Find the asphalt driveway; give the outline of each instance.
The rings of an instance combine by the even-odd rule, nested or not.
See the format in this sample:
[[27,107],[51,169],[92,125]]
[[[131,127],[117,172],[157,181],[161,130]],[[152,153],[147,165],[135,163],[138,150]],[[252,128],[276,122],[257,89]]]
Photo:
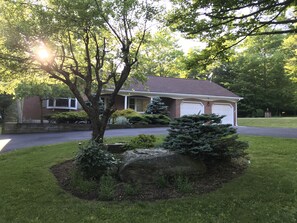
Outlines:
[[[74,131],[76,132],[54,133],[45,133],[23,134],[4,135],[0,135],[0,153],[28,147],[45,145],[54,144],[72,141],[79,141],[88,139],[92,136],[90,131]],[[297,129],[289,128],[270,128],[248,127],[241,126],[237,128],[239,134],[246,135],[267,136],[289,138],[297,138]],[[167,128],[142,128],[140,129],[125,129],[107,130],[105,137],[120,136],[134,136],[142,134],[167,135]]]

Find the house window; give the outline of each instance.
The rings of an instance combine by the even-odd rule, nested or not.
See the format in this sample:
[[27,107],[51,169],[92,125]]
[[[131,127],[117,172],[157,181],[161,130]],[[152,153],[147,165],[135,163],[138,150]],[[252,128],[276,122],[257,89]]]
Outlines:
[[131,109],[135,110],[137,112],[145,112],[148,104],[149,103],[149,99],[145,98],[129,98],[129,106],[127,106]]
[[73,98],[56,98],[54,99],[48,99],[47,102],[47,108],[50,109],[66,109],[77,110],[77,99]]

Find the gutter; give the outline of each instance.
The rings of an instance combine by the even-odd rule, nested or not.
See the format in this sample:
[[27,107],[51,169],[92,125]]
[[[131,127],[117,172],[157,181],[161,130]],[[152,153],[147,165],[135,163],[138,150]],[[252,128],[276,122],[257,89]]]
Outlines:
[[[153,97],[155,96],[166,97],[170,97],[174,99],[195,98],[201,99],[205,99],[210,101],[215,100],[229,100],[237,102],[243,99],[242,97],[238,97],[222,96],[205,95],[185,94],[170,93],[158,92],[137,91],[129,90],[120,90],[120,91],[118,95],[127,96],[134,96],[138,95],[145,96],[149,96]],[[106,92],[112,92],[112,90],[108,89],[103,90]]]

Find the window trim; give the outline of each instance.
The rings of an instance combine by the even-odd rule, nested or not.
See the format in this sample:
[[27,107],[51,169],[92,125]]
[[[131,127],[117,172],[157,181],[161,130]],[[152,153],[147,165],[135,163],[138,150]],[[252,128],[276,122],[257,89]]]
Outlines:
[[[76,98],[54,98],[52,99],[47,99],[46,108],[49,109],[61,109],[76,110],[78,109],[78,102]],[[57,106],[56,104],[56,100],[59,99],[57,100],[62,99],[68,99],[68,106]],[[73,108],[71,105],[71,100],[75,100],[75,105]],[[49,103],[50,100],[53,100],[53,106],[50,106]]]
[[[143,111],[138,111],[137,103],[136,101],[140,100],[144,101],[148,98],[144,97],[132,97],[134,96],[128,98],[128,108],[132,109],[137,112],[140,113],[145,113],[146,109],[145,107]],[[134,99],[134,108],[131,108],[130,105],[130,100],[133,99]]]

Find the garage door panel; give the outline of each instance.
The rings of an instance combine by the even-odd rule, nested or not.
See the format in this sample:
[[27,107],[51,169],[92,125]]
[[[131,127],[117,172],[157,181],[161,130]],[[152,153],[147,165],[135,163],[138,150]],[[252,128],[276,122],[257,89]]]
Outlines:
[[189,115],[199,114],[203,114],[204,112],[204,107],[202,103],[194,102],[182,102],[180,108],[180,116]]
[[222,116],[224,115],[225,116],[222,120],[222,124],[229,124],[234,125],[234,116],[233,109],[232,105],[228,104],[213,104],[212,109],[212,113]]

